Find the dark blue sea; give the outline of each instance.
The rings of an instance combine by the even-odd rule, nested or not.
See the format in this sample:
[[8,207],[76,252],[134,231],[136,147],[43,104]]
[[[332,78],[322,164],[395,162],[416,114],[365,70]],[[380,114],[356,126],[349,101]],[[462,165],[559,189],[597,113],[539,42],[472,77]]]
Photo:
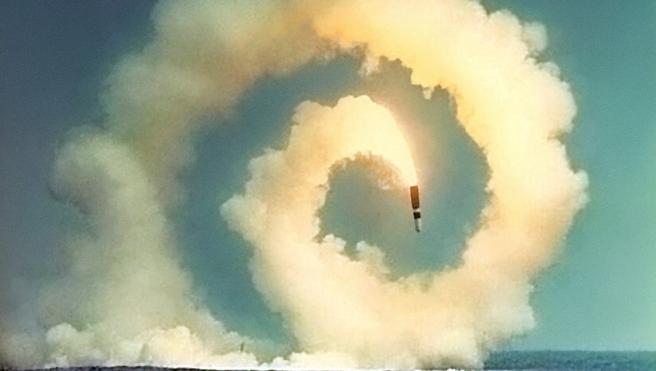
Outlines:
[[493,354],[486,362],[485,368],[491,370],[624,370],[628,371],[639,370],[656,370],[656,352],[599,352],[577,351],[510,351]]
[[[656,371],[656,352],[598,352],[576,351],[507,351],[493,354],[485,364],[485,370],[611,370],[634,371],[651,370]],[[197,370],[193,369],[177,369],[157,367],[78,367],[70,368],[49,369],[53,371],[169,371],[174,370],[178,371]]]

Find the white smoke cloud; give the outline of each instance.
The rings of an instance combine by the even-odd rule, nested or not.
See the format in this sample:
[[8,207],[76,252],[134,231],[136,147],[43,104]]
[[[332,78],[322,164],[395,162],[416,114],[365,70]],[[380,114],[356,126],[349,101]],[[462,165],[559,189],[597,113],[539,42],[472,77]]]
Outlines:
[[253,366],[254,355],[237,352],[242,343],[248,344],[247,349],[271,353],[271,345],[248,339],[228,331],[193,296],[190,279],[178,263],[175,236],[166,212],[184,195],[177,183],[177,172],[194,159],[190,141],[204,114],[215,111],[227,114],[244,90],[261,76],[285,73],[322,54],[308,23],[296,21],[287,4],[267,2],[224,2],[198,1],[185,4],[165,0],[154,9],[155,37],[142,51],[125,57],[116,66],[107,81],[108,88],[102,99],[107,116],[105,133],[89,133],[65,145],[58,155],[53,173],[53,191],[60,198],[73,203],[84,214],[89,232],[74,236],[67,249],[71,267],[61,281],[47,288],[43,302],[43,322],[51,327],[46,334],[28,337],[10,332],[3,337],[2,355],[10,364],[25,367],[47,364],[64,365],[153,363],[171,365],[204,366],[240,363],[246,366]]
[[[240,344],[251,341],[227,330],[202,307],[192,295],[190,279],[178,263],[174,237],[161,205],[148,178],[127,147],[108,135],[94,134],[82,136],[66,145],[58,155],[52,182],[55,193],[80,207],[92,231],[88,234],[77,235],[70,244],[73,255],[69,275],[48,290],[44,303],[48,316],[46,320],[56,324],[46,333],[47,361],[57,365],[82,364],[114,364],[155,363],[170,365],[203,365],[216,354],[236,353],[221,361],[236,357]],[[255,365],[253,355],[241,354],[240,360]],[[64,318],[73,323],[56,323]]]
[[[258,157],[251,168],[252,178],[243,194],[225,205],[225,214],[255,247],[255,273],[263,293],[285,315],[305,349],[337,351],[352,355],[362,365],[382,367],[460,366],[480,367],[488,352],[513,335],[522,333],[535,325],[528,299],[534,276],[550,262],[576,211],[585,203],[586,175],[572,171],[559,136],[570,129],[576,109],[569,88],[558,76],[551,64],[541,65],[532,57],[547,45],[543,28],[534,24],[523,26],[508,11],[488,15],[478,3],[461,1],[378,2],[365,0],[329,5],[314,20],[317,33],[345,50],[364,45],[369,58],[397,59],[412,71],[411,80],[425,89],[443,87],[453,94],[457,107],[457,117],[485,155],[491,172],[487,187],[490,200],[481,215],[480,227],[467,242],[460,267],[425,277],[411,276],[396,282],[373,275],[360,263],[349,260],[335,248],[321,248],[335,243],[314,241],[318,231],[311,222],[325,194],[320,181],[303,187],[287,185],[291,178],[314,179],[310,174],[328,174],[321,157],[302,167],[280,167],[279,158]],[[247,204],[257,200],[260,219],[255,219],[236,202]],[[312,150],[296,151],[291,140],[287,150],[308,161],[315,159]],[[315,143],[310,135],[305,139],[307,148],[323,148],[323,142]],[[355,140],[366,148],[368,135]],[[265,235],[251,235],[251,231],[265,229]],[[236,223],[232,219],[247,221],[257,227]],[[329,151],[337,162],[342,153]],[[336,136],[337,146],[347,139]],[[286,204],[281,210],[271,205]]]
[[324,49],[312,31],[309,22],[298,15],[290,3],[255,0],[239,2],[235,1],[222,2],[206,1],[183,2],[164,1],[157,5],[153,13],[156,34],[154,40],[139,53],[125,57],[116,67],[108,79],[109,88],[104,96],[104,104],[109,115],[106,126],[133,147],[158,189],[162,202],[169,203],[179,196],[175,179],[178,171],[194,158],[189,142],[194,132],[203,121],[198,119],[209,112],[228,114],[243,92],[259,78],[266,75],[278,75],[290,72],[314,58],[323,56]]
[[[412,275],[395,282],[389,278],[381,250],[364,242],[358,244],[360,260],[352,260],[343,253],[345,242],[331,235],[319,240],[319,222],[317,213],[325,201],[331,168],[345,159],[360,154],[383,157],[397,173],[400,163],[412,166],[408,148],[391,115],[367,97],[341,99],[334,109],[304,102],[297,110],[288,146],[282,151],[270,150],[250,163],[251,179],[246,185],[244,194],[235,196],[223,205],[222,211],[232,228],[240,232],[254,247],[253,269],[258,289],[267,297],[274,308],[282,312],[306,351],[339,353],[348,362],[340,365],[346,367],[353,363],[362,366],[405,368],[444,366],[480,367],[487,351],[495,347],[500,341],[531,327],[534,321],[528,302],[530,286],[525,257],[533,255],[539,236],[534,240],[521,234],[526,250],[499,266],[467,259],[460,268],[430,274]],[[487,250],[513,243],[515,237],[492,223],[506,221],[487,216],[480,231],[471,238],[467,254],[472,254],[471,245],[482,233],[508,233],[499,237],[501,241],[484,241]],[[520,225],[510,225],[521,233],[554,233]],[[401,176],[396,184],[405,192],[415,179]]]
[[191,281],[176,259],[178,245],[168,213],[184,195],[176,174],[193,160],[191,140],[207,112],[227,114],[249,86],[263,76],[285,74],[314,59],[363,49],[363,74],[376,73],[379,59],[398,60],[411,70],[411,82],[422,87],[428,97],[435,87],[445,88],[455,98],[458,119],[484,154],[489,167],[489,202],[481,214],[479,228],[466,243],[461,264],[454,269],[390,281],[379,249],[364,242],[358,243],[359,259],[352,260],[342,253],[345,243],[333,235],[317,241],[318,226],[316,212],[325,200],[326,185],[333,165],[358,154],[370,158],[372,168],[392,186],[409,185],[417,180],[407,146],[390,113],[365,97],[343,99],[333,108],[303,102],[297,110],[288,148],[269,152],[251,162],[251,179],[242,195],[236,195],[222,207],[223,216],[254,247],[254,281],[273,308],[281,312],[301,345],[300,352],[271,361],[269,367],[362,367],[481,366],[488,352],[510,337],[532,328],[534,320],[528,300],[536,274],[550,263],[577,210],[585,203],[586,176],[571,169],[560,136],[570,130],[576,109],[568,84],[559,79],[557,65],[535,60],[547,43],[545,28],[538,24],[522,24],[508,11],[488,14],[479,3],[467,0],[372,1],[358,0],[326,2],[162,2],[154,10],[155,37],[142,51],[126,57],[112,71],[103,100],[107,116],[104,132],[84,134],[66,144],[58,154],[53,175],[53,191],[79,208],[89,231],[75,234],[69,243],[70,271],[49,289],[43,301],[44,322],[51,328],[43,335],[6,334],[0,342],[3,356],[16,365],[153,364],[211,367],[256,366],[255,355],[238,351],[242,342],[259,355],[266,346],[229,331],[194,297]]

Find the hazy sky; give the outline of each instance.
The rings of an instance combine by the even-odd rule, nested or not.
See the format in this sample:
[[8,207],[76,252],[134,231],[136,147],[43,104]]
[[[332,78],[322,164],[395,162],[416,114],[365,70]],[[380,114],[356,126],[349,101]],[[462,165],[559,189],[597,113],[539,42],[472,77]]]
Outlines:
[[[590,203],[576,220],[556,265],[537,281],[533,300],[538,326],[532,333],[512,343],[513,348],[560,349],[656,349],[656,194],[656,104],[656,5],[651,1],[542,1],[483,1],[487,9],[508,8],[523,20],[538,21],[547,26],[549,40],[547,56],[558,64],[574,92],[579,111],[574,132],[565,139],[575,168],[585,169],[590,178]],[[357,73],[358,62],[344,57],[325,65],[311,65],[286,78],[263,80],[247,93],[228,122],[208,128],[197,140],[197,162],[182,175],[189,194],[175,216],[185,266],[192,272],[197,292],[227,325],[243,334],[276,339],[289,339],[280,319],[270,311],[254,288],[248,266],[250,251],[238,235],[230,231],[219,214],[218,206],[241,189],[248,176],[247,162],[268,147],[280,147],[286,140],[293,107],[307,99],[333,104],[340,95],[367,93],[399,115],[419,136],[409,139],[418,150],[424,193],[424,232],[415,235],[406,200],[395,198],[376,188],[371,177],[354,165],[335,175],[324,215],[323,229],[353,243],[363,238],[384,247],[396,275],[458,263],[461,246],[475,225],[485,198],[486,167],[480,154],[453,117],[447,94],[439,91],[431,101],[423,100],[420,89],[407,85],[408,72],[395,64],[385,64],[381,74],[362,80]],[[0,304],[4,314],[31,319],[38,288],[62,269],[59,247],[76,212],[50,198],[48,180],[55,151],[74,127],[99,124],[103,116],[98,101],[106,74],[123,53],[141,48],[152,32],[149,15],[153,3],[145,1],[88,2],[84,1],[48,2],[0,2],[0,271]]]

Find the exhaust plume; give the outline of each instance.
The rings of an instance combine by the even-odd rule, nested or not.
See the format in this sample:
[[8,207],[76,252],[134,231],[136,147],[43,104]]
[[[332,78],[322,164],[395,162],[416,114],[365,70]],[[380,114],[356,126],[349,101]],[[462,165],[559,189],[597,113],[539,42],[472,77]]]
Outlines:
[[[279,161],[264,155],[253,162],[245,194],[225,203],[224,214],[255,248],[254,271],[262,292],[284,313],[305,349],[336,351],[351,355],[361,365],[381,367],[404,367],[441,366],[480,367],[487,354],[510,336],[525,332],[535,324],[529,302],[532,278],[547,266],[575,214],[585,202],[586,175],[571,171],[563,145],[557,138],[571,128],[575,107],[568,85],[561,81],[552,63],[540,64],[533,57],[546,45],[542,27],[534,25],[523,26],[507,11],[488,15],[478,3],[458,1],[381,2],[359,1],[329,5],[313,20],[317,33],[343,49],[364,46],[369,60],[381,58],[396,59],[412,70],[412,82],[429,91],[438,86],[449,90],[455,98],[458,119],[484,153],[490,169],[488,187],[490,200],[482,213],[479,228],[467,242],[460,267],[426,276],[413,276],[394,282],[372,273],[365,263],[351,261],[340,253],[345,244],[337,238],[316,242],[317,223],[310,223],[325,196],[316,182],[303,189],[281,186],[291,178],[314,179],[315,171],[327,174],[325,165],[276,170]],[[242,204],[255,207],[261,219],[248,218]],[[303,204],[278,210],[268,199],[288,205]],[[294,156],[311,160],[312,151]],[[298,194],[312,198],[304,203]],[[334,162],[343,154],[335,150]],[[292,139],[287,151],[295,151]],[[265,236],[252,232],[266,229]]]
[[[437,86],[453,95],[459,121],[483,153],[489,167],[488,202],[481,214],[478,228],[463,247],[462,262],[455,268],[391,280],[380,249],[364,241],[357,244],[358,260],[344,255],[344,241],[333,235],[320,239],[317,212],[324,203],[331,169],[345,159],[362,155],[385,184],[404,190],[418,182],[409,149],[391,113],[367,97],[344,97],[332,108],[305,101],[297,108],[287,148],[269,151],[250,162],[251,177],[244,190],[221,206],[222,214],[232,228],[253,246],[253,281],[275,311],[280,311],[301,346],[297,353],[276,358],[265,367],[481,367],[487,354],[512,336],[523,333],[535,325],[529,298],[535,276],[549,265],[576,213],[586,203],[586,174],[572,170],[560,137],[571,129],[576,107],[568,85],[560,79],[557,65],[538,59],[547,42],[544,26],[522,23],[506,10],[489,14],[478,2],[467,0],[372,1],[352,0],[323,2],[160,2],[153,12],[154,38],[142,51],[122,58],[110,75],[103,102],[107,117],[102,131],[85,133],[70,140],[57,154],[52,181],[54,194],[78,208],[85,222],[68,244],[70,267],[65,277],[45,290],[42,322],[50,328],[43,333],[0,332],[0,354],[14,366],[113,364],[149,364],[210,367],[255,367],[272,346],[232,333],[193,296],[192,282],[177,259],[179,246],[169,214],[185,195],[177,173],[194,161],[191,139],[209,113],[228,114],[244,92],[261,77],[286,74],[307,63],[346,52],[362,59],[364,73],[375,73],[380,59],[397,60],[411,71],[411,83],[422,87],[428,99]],[[243,342],[253,354],[238,351]]]

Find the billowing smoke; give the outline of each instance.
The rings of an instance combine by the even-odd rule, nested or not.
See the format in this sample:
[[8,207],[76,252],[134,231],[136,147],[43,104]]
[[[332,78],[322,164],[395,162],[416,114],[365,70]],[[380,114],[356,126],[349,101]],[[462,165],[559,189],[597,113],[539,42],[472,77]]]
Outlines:
[[[552,167],[543,174],[535,172],[526,175],[540,178],[524,181],[522,176],[504,180],[515,192],[507,194],[490,184],[491,201],[483,213],[480,230],[470,238],[461,267],[431,274],[412,275],[396,281],[389,278],[381,250],[362,241],[357,244],[359,260],[351,260],[344,252],[345,242],[332,235],[319,239],[318,211],[324,204],[331,167],[357,155],[383,157],[394,170],[409,157],[403,136],[397,131],[389,113],[366,97],[354,98],[346,97],[332,109],[305,102],[298,108],[288,146],[282,151],[271,151],[252,161],[250,168],[252,176],[243,195],[235,196],[223,205],[224,217],[255,247],[253,269],[258,287],[275,308],[284,314],[305,350],[312,352],[332,351],[352,357],[352,364],[380,367],[414,368],[441,365],[479,367],[487,352],[512,335],[522,333],[533,325],[532,311],[528,304],[531,276],[547,263],[551,250],[569,223],[573,213],[581,205],[580,188],[586,183],[570,170],[558,144],[536,155],[548,158],[509,159],[491,170],[491,183],[497,171],[525,172],[528,167],[523,161]],[[404,192],[413,183],[413,178],[401,175],[395,184]],[[535,145],[548,145],[549,138],[537,137]],[[518,205],[514,198],[524,196],[525,205]],[[560,189],[553,194],[543,191],[543,187]],[[512,146],[513,142],[503,142],[503,146]],[[491,157],[494,148],[485,152]]]
[[20,366],[153,363],[172,365],[255,365],[255,356],[238,351],[243,343],[250,350],[270,347],[227,331],[194,297],[189,277],[180,266],[176,255],[179,248],[168,213],[185,194],[178,189],[177,172],[193,160],[191,137],[202,121],[202,115],[211,112],[227,114],[244,90],[262,75],[286,73],[322,53],[308,22],[299,22],[287,4],[267,2],[207,2],[180,3],[171,1],[158,4],[153,13],[155,33],[154,40],[140,52],[123,58],[108,78],[108,88],[103,97],[107,118],[103,133],[87,133],[65,145],[57,156],[53,176],[53,191],[61,200],[69,201],[83,213],[88,231],[73,238],[68,247],[71,270],[61,281],[47,287],[43,303],[43,322],[51,328],[44,333],[30,336],[5,330],[0,334],[1,356],[11,364]]
[[[488,14],[479,3],[467,0],[372,1],[372,0],[318,2],[163,2],[154,10],[155,37],[141,52],[125,57],[110,75],[104,101],[107,117],[104,130],[77,136],[59,150],[51,183],[56,196],[77,206],[84,218],[83,229],[69,241],[70,267],[67,275],[47,288],[43,302],[44,322],[50,328],[42,334],[2,333],[1,355],[17,366],[145,363],[213,367],[255,366],[268,345],[229,331],[193,296],[192,283],[176,258],[179,246],[169,214],[184,194],[176,174],[194,160],[190,141],[206,113],[228,114],[243,93],[261,76],[285,74],[312,60],[327,59],[339,52],[360,54],[365,72],[374,73],[379,59],[397,60],[411,70],[411,82],[422,87],[429,98],[434,87],[445,88],[454,97],[459,121],[483,153],[489,167],[488,202],[480,216],[479,227],[467,241],[460,264],[452,269],[391,280],[380,249],[363,241],[357,244],[358,259],[344,255],[344,242],[336,236],[319,237],[317,213],[325,201],[329,176],[336,165],[355,156],[364,158],[385,185],[404,191],[417,180],[409,149],[391,113],[367,97],[344,97],[332,108],[305,101],[297,109],[287,148],[269,151],[251,162],[251,177],[243,192],[224,204],[221,211],[229,224],[253,246],[253,279],[274,310],[281,312],[299,343],[299,352],[273,360],[270,367],[364,367],[481,366],[487,354],[513,335],[524,333],[535,324],[529,302],[532,281],[551,261],[574,216],[585,201],[586,176],[571,169],[560,136],[570,130],[576,108],[570,91],[552,62],[539,62],[538,55],[546,46],[546,31],[539,24],[523,24],[507,11]],[[243,342],[257,354],[238,351]]]
[[[60,323],[48,330],[46,337],[50,360],[56,364],[75,364],[155,362],[174,365],[184,361],[199,365],[220,364],[234,364],[235,355],[222,358],[210,356],[238,349],[241,343],[248,340],[228,331],[192,298],[189,279],[177,262],[174,240],[161,206],[156,200],[154,189],[140,167],[131,156],[127,148],[104,134],[82,136],[68,144],[59,152],[52,183],[55,192],[80,208],[94,233],[77,236],[70,244],[73,257],[69,275],[58,286],[48,291],[44,303],[53,318],[71,317],[74,323]],[[237,353],[241,355],[236,361],[240,364],[254,364],[253,356]]]

